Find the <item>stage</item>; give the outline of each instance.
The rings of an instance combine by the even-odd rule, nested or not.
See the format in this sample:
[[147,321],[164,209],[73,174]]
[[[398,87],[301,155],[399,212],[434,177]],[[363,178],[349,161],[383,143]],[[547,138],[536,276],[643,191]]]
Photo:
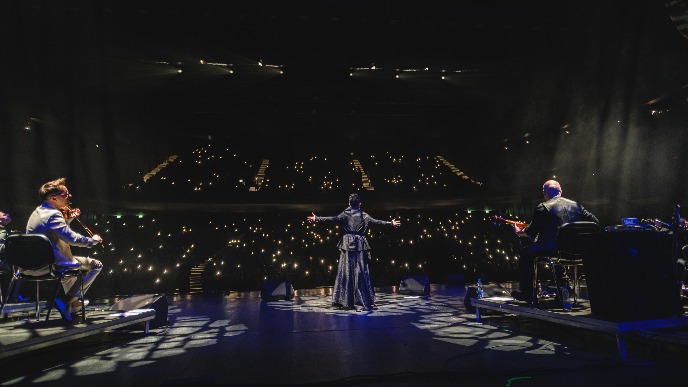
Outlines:
[[[377,289],[377,309],[367,312],[343,311],[331,307],[329,299],[331,288],[297,289],[295,299],[264,302],[258,292],[205,295],[168,296],[170,325],[150,330],[147,335],[136,325],[126,326],[55,345],[3,358],[0,368],[2,385],[44,384],[48,385],[169,385],[284,384],[441,385],[588,385],[646,385],[685,379],[685,361],[688,350],[686,327],[665,332],[640,331],[629,333],[626,339],[628,358],[619,357],[614,334],[559,324],[502,312],[483,313],[479,322],[475,313],[468,313],[464,306],[465,286],[431,285],[429,296],[402,295],[394,287]],[[27,317],[12,316],[0,324],[0,334],[5,335],[8,329],[19,330],[22,324],[34,326],[34,335],[42,335],[40,329],[73,330],[97,325],[97,321],[65,327],[53,318],[49,327],[41,328]],[[87,311],[92,320],[105,313],[115,300],[93,300]]]

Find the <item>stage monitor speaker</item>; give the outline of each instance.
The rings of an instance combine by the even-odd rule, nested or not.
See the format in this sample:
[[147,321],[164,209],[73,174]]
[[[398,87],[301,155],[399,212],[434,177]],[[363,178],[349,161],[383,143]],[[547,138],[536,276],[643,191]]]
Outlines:
[[404,294],[429,295],[429,276],[406,276],[401,279],[398,292]]
[[[494,297],[510,297],[510,292],[498,284],[486,283],[483,286],[483,298]],[[476,307],[472,306],[471,299],[475,299],[478,298],[478,293],[477,286],[468,286],[466,289],[466,293],[464,299],[464,305],[468,313],[476,313]],[[481,313],[486,310],[481,308]]]
[[284,300],[293,298],[295,294],[293,287],[289,281],[279,280],[264,280],[261,291],[261,298],[265,300],[278,300],[282,299]]
[[126,312],[137,309],[155,309],[155,317],[152,321],[151,319],[148,327],[153,328],[164,326],[168,324],[168,302],[165,294],[146,294],[142,295],[133,295],[122,299],[113,305],[109,310],[116,311]]

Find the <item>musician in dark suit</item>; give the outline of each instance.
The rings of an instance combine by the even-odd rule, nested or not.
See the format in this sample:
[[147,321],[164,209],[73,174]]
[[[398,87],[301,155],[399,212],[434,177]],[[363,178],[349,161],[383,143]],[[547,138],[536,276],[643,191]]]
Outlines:
[[341,309],[354,309],[356,305],[361,306],[363,310],[371,310],[375,303],[375,298],[368,265],[370,260],[370,247],[365,235],[370,224],[389,225],[398,228],[401,224],[396,218],[391,221],[382,221],[373,218],[361,210],[361,200],[359,194],[352,194],[349,198],[349,206],[337,216],[327,217],[320,217],[313,214],[307,218],[309,222],[335,221],[341,224],[344,233],[337,247],[340,251],[340,256],[337,274],[334,286],[332,304]]
[[513,225],[515,233],[520,236],[534,238],[534,243],[520,251],[518,259],[520,290],[512,292],[512,296],[516,299],[530,303],[533,302],[534,259],[544,252],[552,252],[556,250],[556,241],[558,229],[562,224],[578,221],[588,221],[599,223],[597,217],[588,211],[575,201],[562,197],[562,188],[556,180],[549,180],[543,184],[543,193],[545,201],[536,206],[533,218],[531,223],[524,227]]

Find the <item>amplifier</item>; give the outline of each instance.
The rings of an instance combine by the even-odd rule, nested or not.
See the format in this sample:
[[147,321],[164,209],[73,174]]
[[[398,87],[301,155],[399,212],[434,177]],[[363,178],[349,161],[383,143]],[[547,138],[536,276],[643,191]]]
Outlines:
[[661,231],[618,229],[611,229],[593,236],[591,250],[583,258],[592,315],[597,317],[617,321],[633,321],[666,318],[683,315],[676,269],[676,260],[672,253],[673,233]]

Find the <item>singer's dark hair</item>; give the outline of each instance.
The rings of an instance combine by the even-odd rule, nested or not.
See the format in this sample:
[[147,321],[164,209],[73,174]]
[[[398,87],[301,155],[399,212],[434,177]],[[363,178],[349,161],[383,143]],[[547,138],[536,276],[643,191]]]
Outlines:
[[349,204],[352,206],[357,207],[359,206],[361,202],[361,198],[358,194],[354,193],[349,196]]

